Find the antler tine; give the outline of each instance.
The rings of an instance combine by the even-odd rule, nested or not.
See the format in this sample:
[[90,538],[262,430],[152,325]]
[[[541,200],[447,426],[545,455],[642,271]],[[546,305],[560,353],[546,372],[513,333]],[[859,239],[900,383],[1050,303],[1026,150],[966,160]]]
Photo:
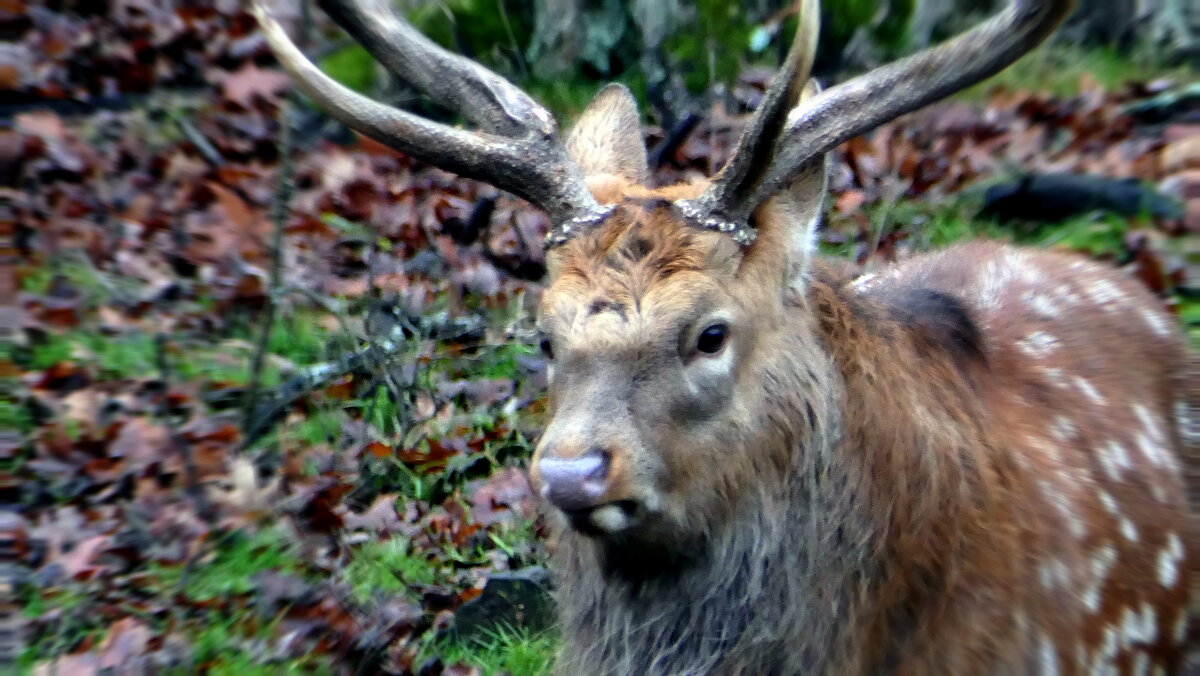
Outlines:
[[530,132],[548,137],[557,133],[557,124],[548,111],[507,80],[470,60],[444,50],[393,12],[389,0],[320,0],[319,5],[344,29],[363,45],[374,57],[392,73],[445,107],[459,112],[472,123],[487,131],[510,137],[519,137]]
[[819,37],[820,21],[818,0],[801,0],[797,32],[783,66],[776,72],[750,122],[744,130],[730,158],[699,199],[682,202],[681,208],[699,218],[705,227],[729,232],[743,246],[753,240],[754,230],[744,225],[755,205],[744,205],[738,195],[747,193],[747,188],[760,180],[768,167],[774,144],[786,122],[788,111],[798,104],[811,72]]
[[[265,6],[267,0],[252,0],[251,9],[276,57],[303,92],[342,123],[382,143],[429,164],[466,177],[484,181],[515,194],[543,208],[558,226],[595,219],[602,210],[585,186],[579,170],[558,144],[555,123],[548,113],[512,85],[481,67],[469,68],[443,52],[432,61],[449,70],[444,87],[432,85],[428,74],[410,81],[444,103],[449,103],[492,133],[478,133],[452,128],[376,102],[347,88],[327,76],[301,53]],[[377,21],[391,12],[377,2],[365,16]],[[410,27],[392,35],[404,40],[419,33]],[[529,113],[525,124],[510,116]],[[407,58],[414,58],[424,47],[412,48]],[[338,12],[343,3],[327,0]],[[392,17],[392,30],[403,26]],[[389,46],[384,52],[403,53]],[[511,131],[512,136],[497,135]]]
[[847,81],[805,101],[790,114],[771,169],[748,197],[747,203],[757,204],[784,188],[809,161],[842,143],[877,126],[963,89],[999,72],[1047,38],[1070,12],[1075,0],[1014,0],[1012,5],[986,22],[950,41]]

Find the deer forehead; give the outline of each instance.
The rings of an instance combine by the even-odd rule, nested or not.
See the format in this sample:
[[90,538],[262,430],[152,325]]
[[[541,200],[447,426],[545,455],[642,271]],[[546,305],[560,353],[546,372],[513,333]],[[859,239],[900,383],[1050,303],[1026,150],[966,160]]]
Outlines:
[[704,270],[685,270],[666,277],[657,277],[638,284],[637,275],[621,274],[560,278],[547,290],[542,303],[541,328],[566,346],[595,350],[612,350],[641,347],[647,344],[675,340],[679,333],[717,313],[730,322],[740,306],[723,277]]
[[676,217],[670,204],[663,201],[649,207],[640,202],[623,204],[606,223],[594,233],[571,241],[551,255],[551,281],[541,302],[541,323],[544,330],[565,336],[592,337],[603,334],[650,337],[698,319],[706,312],[738,304],[737,265],[741,253],[724,236],[695,229]]

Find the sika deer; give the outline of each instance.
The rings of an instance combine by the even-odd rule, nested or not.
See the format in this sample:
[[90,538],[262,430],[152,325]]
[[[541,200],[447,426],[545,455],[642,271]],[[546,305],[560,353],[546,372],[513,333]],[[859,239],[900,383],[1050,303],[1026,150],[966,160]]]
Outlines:
[[547,239],[549,278],[539,317],[550,369],[551,416],[530,471],[558,529],[555,559],[564,647],[558,669],[565,674],[830,674],[1141,673],[1182,671],[1190,581],[1195,561],[1181,463],[1195,461],[1197,439],[1183,434],[1185,355],[1180,333],[1152,295],[1118,271],[1066,254],[975,243],[921,257],[874,276],[851,278],[816,257],[813,234],[825,192],[824,153],[857,134],[996,73],[1045,38],[1069,11],[1070,0],[1023,1],[950,42],[822,92],[808,79],[817,35],[815,0],[805,0],[797,40],[727,165],[708,183],[651,188],[634,100],[622,86],[604,88],[561,146],[550,114],[505,80],[435,46],[389,12],[385,2],[324,1],[325,9],[394,73],[482,129],[477,133],[437,125],[342,89],[305,60],[259,3],[255,7],[267,38],[300,87],[346,125],[420,159],[509,190],[544,208],[557,225]]

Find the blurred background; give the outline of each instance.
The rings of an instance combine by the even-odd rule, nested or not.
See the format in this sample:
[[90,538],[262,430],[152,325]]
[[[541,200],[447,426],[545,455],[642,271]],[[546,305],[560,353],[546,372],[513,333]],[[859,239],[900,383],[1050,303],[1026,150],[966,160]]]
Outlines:
[[[541,425],[545,374],[530,325],[544,270],[540,245],[548,220],[519,199],[425,166],[349,132],[292,92],[240,0],[0,1],[0,488],[0,667],[35,673],[252,673],[543,674],[556,647],[545,568],[546,546],[523,469]],[[1190,0],[1086,0],[1058,36],[996,78],[845,144],[835,152],[821,247],[866,269],[969,237],[1076,250],[1127,269],[1172,308],[1196,348],[1200,333],[1200,6]],[[425,34],[518,82],[568,124],[605,81],[628,83],[643,104],[645,137],[658,182],[707,176],[720,167],[790,40],[797,17],[787,0],[448,0],[397,4]],[[827,85],[953,35],[1003,5],[985,0],[843,0],[825,3],[817,76]],[[274,11],[308,55],[341,82],[380,100],[456,123],[390,77],[308,0],[279,0]]]

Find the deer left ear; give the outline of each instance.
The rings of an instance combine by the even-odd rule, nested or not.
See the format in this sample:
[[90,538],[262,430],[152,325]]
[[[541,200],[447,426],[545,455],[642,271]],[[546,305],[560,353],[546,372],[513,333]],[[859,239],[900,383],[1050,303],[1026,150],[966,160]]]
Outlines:
[[644,185],[649,178],[649,169],[636,101],[627,87],[614,83],[604,87],[589,104],[566,140],[566,152],[579,166],[586,179],[601,175],[613,175],[635,184]]
[[[768,276],[782,280],[785,289],[800,290],[807,284],[811,262],[817,251],[817,230],[821,220],[827,188],[827,162],[825,154],[814,158],[797,173],[785,187],[761,202],[755,210],[753,220],[757,236],[746,260],[773,270]],[[809,80],[797,93],[793,105],[813,97],[819,93],[821,86],[814,80]],[[773,155],[759,161],[769,165]]]
[[811,262],[817,251],[817,231],[822,217],[827,187],[827,170],[826,157],[822,155],[801,171],[786,188],[764,202],[756,212],[757,241],[751,247],[767,249],[763,253],[779,267],[786,288],[801,289],[807,284]]

